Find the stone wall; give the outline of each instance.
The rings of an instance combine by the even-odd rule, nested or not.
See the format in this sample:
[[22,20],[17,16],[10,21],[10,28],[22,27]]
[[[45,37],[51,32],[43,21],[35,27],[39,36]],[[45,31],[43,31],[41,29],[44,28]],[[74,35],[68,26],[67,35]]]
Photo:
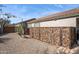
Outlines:
[[73,44],[75,41],[75,28],[62,28],[62,46],[66,47],[71,48]]
[[33,28],[34,32],[34,38],[39,40],[39,36],[40,32],[39,34],[39,28],[37,27],[38,28]]
[[51,33],[51,29],[47,27],[41,27],[40,30],[40,40],[48,43],[51,43],[51,36],[50,38]]
[[73,46],[75,39],[75,31],[73,30],[76,30],[72,27],[39,27],[41,28],[37,27],[36,28],[32,27],[34,28],[30,28],[30,36],[33,38],[38,39],[44,42],[50,43],[50,44],[58,46],[62,46],[70,48]]
[[30,34],[30,38],[33,38],[33,28],[30,28],[29,30]]
[[36,39],[37,39],[39,40],[40,36],[39,38],[40,31],[39,33],[39,28],[30,28],[30,37]]
[[51,38],[52,42],[51,43],[55,45],[60,46],[61,44],[61,28],[56,28],[58,27],[54,28],[51,28]]
[[76,22],[76,26],[79,27],[79,18],[75,19],[78,20]]

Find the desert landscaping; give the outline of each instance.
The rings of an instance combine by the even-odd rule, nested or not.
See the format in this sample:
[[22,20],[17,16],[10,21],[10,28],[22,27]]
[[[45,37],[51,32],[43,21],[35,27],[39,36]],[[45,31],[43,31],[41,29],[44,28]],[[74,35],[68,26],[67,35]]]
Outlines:
[[42,42],[38,40],[34,39],[27,37],[29,38],[24,38],[20,37],[17,33],[8,33],[10,34],[5,34],[0,36],[0,53],[5,54],[68,54],[79,53],[79,47],[77,47],[73,49],[69,49],[62,47],[58,47],[53,45],[47,44],[49,43]]
[[[14,10],[18,12],[14,12],[13,9],[11,10],[9,10],[13,12],[12,14],[7,12],[4,11],[6,11],[5,9],[3,10],[4,5],[0,5],[1,6],[0,11],[0,54],[79,54],[79,8],[75,8],[66,10],[64,10],[60,12],[53,13],[49,15],[47,14],[42,17],[41,16],[37,17],[36,17],[31,14],[30,15],[32,16],[27,19],[27,18],[24,12],[22,13],[24,14],[18,14],[23,11],[21,11]],[[5,5],[9,8],[13,8],[11,6],[11,5]],[[12,6],[16,6],[20,8],[21,5],[13,5]],[[23,5],[24,7],[29,6],[29,7],[33,5]],[[31,11],[35,14],[33,11],[37,12],[35,10]],[[27,8],[24,8],[24,10],[26,11],[25,9]],[[22,16],[24,17],[26,18],[22,18]],[[36,5],[33,6],[36,7]],[[26,15],[29,16],[29,15],[30,14]],[[38,6],[40,6],[39,4]],[[49,4],[48,6],[50,6]]]

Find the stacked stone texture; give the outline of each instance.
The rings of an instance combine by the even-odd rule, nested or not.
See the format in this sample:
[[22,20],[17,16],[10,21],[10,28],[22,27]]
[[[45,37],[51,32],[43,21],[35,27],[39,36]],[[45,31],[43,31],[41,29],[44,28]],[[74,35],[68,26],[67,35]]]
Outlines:
[[70,47],[71,43],[71,28],[62,28],[62,46],[66,47]]
[[40,31],[39,33],[39,27],[35,28],[33,28],[34,32],[34,38],[39,40],[39,35]]
[[50,28],[46,27],[41,27],[40,30],[40,40],[45,42],[50,43],[51,41],[51,36],[50,38],[51,32]]
[[30,28],[30,34],[32,38],[38,39],[44,42],[50,43],[50,44],[58,46],[62,46],[66,47],[71,48],[74,43],[75,39],[74,41],[75,37],[75,35],[74,31],[75,33],[74,28],[70,27],[41,27],[39,28]]
[[28,29],[30,30],[30,38],[33,38],[33,28]]
[[54,28],[51,28],[51,38],[52,42],[50,42],[54,45],[60,46],[61,44],[61,32],[60,28],[56,28],[58,27]]

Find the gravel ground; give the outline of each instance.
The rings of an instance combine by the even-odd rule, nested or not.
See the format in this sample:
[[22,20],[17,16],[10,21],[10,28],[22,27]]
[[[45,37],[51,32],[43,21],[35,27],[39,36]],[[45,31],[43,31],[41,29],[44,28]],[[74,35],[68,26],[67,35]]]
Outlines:
[[23,38],[21,37],[16,33],[10,33],[8,34],[0,35],[0,54],[66,54],[67,53],[72,54],[76,53],[74,54],[79,53],[79,47],[77,47],[73,49],[70,49],[72,50],[62,47],[57,47],[44,42],[39,41],[39,40],[27,38]]
[[37,54],[42,53],[46,53],[47,49],[49,44],[42,42],[38,40],[26,38],[22,38],[16,33],[8,33],[10,34],[5,34],[1,36],[0,37],[0,53],[5,53],[3,54],[8,53],[13,53],[11,54],[15,53],[14,54],[18,53],[16,54],[21,53],[27,53],[25,54],[30,53],[32,53],[30,54],[35,53],[39,53]]

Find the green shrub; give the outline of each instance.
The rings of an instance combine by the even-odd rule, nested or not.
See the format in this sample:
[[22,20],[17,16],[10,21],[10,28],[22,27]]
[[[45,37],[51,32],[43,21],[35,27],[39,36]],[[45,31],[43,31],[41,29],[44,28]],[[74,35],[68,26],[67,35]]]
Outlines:
[[22,24],[21,24],[17,27],[16,28],[16,32],[19,32],[17,33],[21,35],[24,34],[24,29]]

